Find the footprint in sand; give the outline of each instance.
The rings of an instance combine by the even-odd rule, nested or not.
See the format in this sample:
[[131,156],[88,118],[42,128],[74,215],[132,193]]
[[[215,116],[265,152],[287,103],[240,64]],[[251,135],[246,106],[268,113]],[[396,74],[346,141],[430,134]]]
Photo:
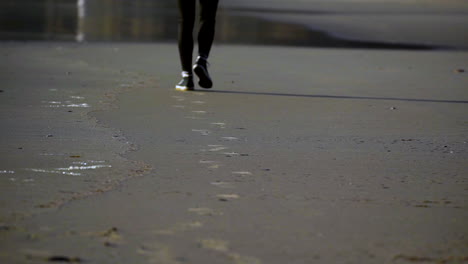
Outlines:
[[43,250],[27,249],[22,249],[20,252],[25,255],[25,257],[29,260],[28,263],[34,262],[35,263],[55,262],[70,263],[80,263],[84,262],[82,258],[74,256],[58,255],[52,254],[52,252],[47,251]]
[[181,262],[177,261],[172,252],[171,248],[169,246],[162,244],[158,243],[155,243],[151,244],[141,245],[136,252],[147,257],[148,259],[148,263],[156,263],[177,264],[181,264]]
[[197,114],[207,114],[207,111],[199,110],[195,110],[197,111],[192,111],[192,113]]
[[208,160],[200,160],[199,163],[204,164],[211,164],[216,163],[216,161]]
[[231,141],[238,140],[238,138],[237,137],[227,136],[225,137],[220,138],[224,140]]
[[200,120],[204,120],[205,118],[204,117],[194,116],[188,116],[184,117],[185,119]]
[[232,262],[230,263],[239,264],[261,264],[260,260],[254,257],[247,256],[243,256],[237,253],[233,252],[229,249],[229,242],[224,240],[216,239],[208,238],[210,239],[202,239],[198,241],[199,247],[205,249],[215,251],[219,253],[223,254],[229,258]]
[[248,256],[243,256],[237,253],[231,252],[228,255],[228,257],[232,260],[234,264],[261,264],[261,261],[258,259],[254,257]]
[[202,207],[198,208],[190,208],[189,207],[188,212],[196,214],[202,216],[208,216],[221,215],[222,213],[216,211],[210,208],[207,208]]
[[205,164],[209,165],[208,168],[211,169],[217,169],[221,167],[221,163],[220,165],[217,161],[213,161],[201,160],[200,162],[201,164]]
[[214,239],[203,239],[199,241],[199,244],[201,248],[208,249],[220,252],[228,252],[229,249],[228,248],[229,242],[224,240]]
[[231,189],[231,188],[235,188],[235,185],[233,183],[229,182],[218,181],[216,182],[212,182],[209,184],[216,186],[220,188]]
[[228,157],[239,156],[240,156],[240,153],[234,152],[223,152],[222,154]]
[[232,173],[232,174],[244,176],[252,175],[252,173],[247,171],[235,171],[233,172]]
[[223,145],[208,145],[209,149],[208,150],[212,152],[215,152],[227,149],[229,148]]
[[203,223],[202,223],[198,221],[193,221],[195,222],[190,222],[178,223],[166,229],[162,229],[154,231],[155,234],[160,235],[173,235],[179,232],[184,232],[203,227]]
[[217,127],[221,129],[225,129],[226,125],[225,123],[221,122],[214,122],[209,124]]
[[185,101],[185,98],[181,96],[172,96],[172,98],[177,99],[175,100],[180,102]]
[[208,169],[217,169],[221,167],[221,165],[219,164],[214,164],[209,166],[208,165]]
[[235,200],[240,198],[240,196],[236,194],[219,194],[215,196],[221,201],[226,201]]
[[192,129],[192,132],[196,132],[201,134],[203,136],[207,136],[211,134],[211,131],[204,129]]

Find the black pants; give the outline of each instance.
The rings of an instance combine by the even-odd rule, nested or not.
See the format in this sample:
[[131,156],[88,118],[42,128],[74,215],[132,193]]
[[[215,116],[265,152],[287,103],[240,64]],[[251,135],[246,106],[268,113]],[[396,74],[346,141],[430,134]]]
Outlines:
[[[192,60],[194,44],[193,35],[193,31],[195,22],[196,10],[196,4],[197,0],[178,0],[180,16],[179,25],[179,40],[178,44],[181,63],[183,71],[192,72]],[[218,4],[218,0],[198,0],[200,4],[200,29],[198,35],[198,51],[200,56],[207,58],[210,52],[214,37],[215,29],[216,15]]]

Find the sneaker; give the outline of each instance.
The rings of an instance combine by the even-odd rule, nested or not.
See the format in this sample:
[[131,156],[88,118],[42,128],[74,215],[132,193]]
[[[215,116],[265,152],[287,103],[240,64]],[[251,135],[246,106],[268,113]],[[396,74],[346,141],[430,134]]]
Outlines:
[[208,63],[206,59],[201,57],[198,57],[196,62],[194,66],[193,65],[193,70],[195,73],[199,78],[199,85],[204,88],[208,89],[212,87],[213,83],[210,77],[208,72],[207,65]]
[[193,76],[185,72],[183,72],[182,75],[182,80],[174,87],[178,90],[183,91],[190,91],[194,90],[194,87]]

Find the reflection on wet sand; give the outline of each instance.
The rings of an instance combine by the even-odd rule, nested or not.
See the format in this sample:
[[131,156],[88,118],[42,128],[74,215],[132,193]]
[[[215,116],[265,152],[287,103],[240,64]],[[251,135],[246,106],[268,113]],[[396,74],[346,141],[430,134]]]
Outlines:
[[[0,4],[6,15],[1,19],[0,28],[1,32],[0,39],[27,40],[75,40],[79,42],[86,41],[175,41],[177,37],[178,11],[175,1],[163,0],[145,0],[123,1],[101,0],[53,0],[29,1],[18,3],[13,0],[9,0]],[[217,41],[225,43],[273,44],[296,45],[307,45],[308,31],[300,27],[283,23],[273,23],[250,17],[230,16],[226,10],[220,10],[218,17]]]
[[[0,40],[54,40],[83,42],[88,41],[141,41],[145,42],[156,41],[175,41],[177,37],[178,11],[175,0],[137,0],[129,1],[93,0],[26,0],[19,3],[15,0],[5,0],[0,3],[0,8],[3,14],[0,18]],[[218,16],[216,43],[280,45],[330,47],[428,49],[433,47],[418,45],[408,45],[355,41],[341,39],[330,35],[325,32],[312,30],[303,26],[282,22],[265,20],[234,9],[220,9]]]
[[76,0],[25,0],[23,1],[9,0],[0,1],[0,39],[5,40],[73,40],[76,32]]
[[98,1],[78,0],[77,8],[78,12],[77,31],[77,41],[157,41],[175,39],[177,32],[177,10],[174,1],[154,1],[146,0],[124,1],[118,1],[102,0]]
[[[13,0],[2,1],[0,6],[4,13],[0,22],[0,38],[11,40],[50,40],[103,41],[174,41],[177,37],[178,11],[175,1],[165,0],[143,0],[123,1],[101,0],[46,0],[17,2]],[[227,12],[220,10],[218,18],[218,41],[223,42],[248,43],[283,42],[287,44],[304,42],[306,31],[290,25],[273,23],[245,17],[230,17]]]

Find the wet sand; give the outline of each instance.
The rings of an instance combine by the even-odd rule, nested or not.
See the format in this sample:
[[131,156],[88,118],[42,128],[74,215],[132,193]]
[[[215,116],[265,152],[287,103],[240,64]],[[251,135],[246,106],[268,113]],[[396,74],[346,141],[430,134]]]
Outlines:
[[359,47],[419,49],[428,48],[435,48],[468,49],[468,34],[466,30],[468,23],[468,5],[466,1],[460,0],[440,1],[410,0],[406,1],[394,0],[368,0],[352,1],[334,0],[330,1],[310,0],[306,1],[298,0],[287,1],[275,0],[253,1],[239,0],[229,0],[220,2],[223,7],[230,10],[230,14],[239,16],[260,18],[270,21],[291,23],[307,28],[316,39],[311,42],[314,46],[335,47]]
[[[11,62],[3,68],[1,101],[2,127],[2,194],[0,258],[1,263],[85,262],[90,263],[411,263],[425,261],[429,263],[464,263],[468,257],[467,194],[468,120],[467,53],[450,51],[385,51],[238,46],[215,46],[211,62],[215,85],[214,90],[183,93],[173,90],[178,70],[176,46],[171,44],[110,44],[2,43],[2,56]],[[70,167],[84,163],[110,165],[102,168],[79,170]],[[56,171],[74,172],[82,175],[63,175]],[[79,103],[90,107],[70,107]]]
[[[130,89],[138,85],[137,81],[138,75],[112,68],[94,66],[87,56],[82,57],[81,51],[87,54],[87,50],[72,43],[1,43],[2,62],[1,67],[2,90],[1,95],[1,113],[2,127],[0,173],[2,180],[2,207],[1,222],[20,219],[59,205],[70,200],[105,190],[136,173],[130,172],[142,166],[125,159],[122,154],[134,148],[123,136],[118,129],[106,127],[89,114],[112,108],[117,93]],[[117,49],[105,47],[111,54],[116,53]]]
[[[331,1],[311,3],[304,1],[222,1],[223,6],[240,15],[299,24],[344,40],[366,42],[357,49],[346,49],[215,45],[211,61],[215,88],[183,94],[172,89],[179,76],[176,44],[85,44],[37,42],[1,42],[0,135],[0,263],[232,263],[236,264],[285,263],[466,263],[468,259],[468,135],[468,74],[468,52],[461,50],[406,50],[396,44],[383,50],[364,49],[371,42],[467,48],[464,30],[466,4],[461,1],[422,1],[348,2]],[[316,16],[299,15],[299,8],[302,13],[319,12]],[[289,14],[274,12],[289,9]]]

